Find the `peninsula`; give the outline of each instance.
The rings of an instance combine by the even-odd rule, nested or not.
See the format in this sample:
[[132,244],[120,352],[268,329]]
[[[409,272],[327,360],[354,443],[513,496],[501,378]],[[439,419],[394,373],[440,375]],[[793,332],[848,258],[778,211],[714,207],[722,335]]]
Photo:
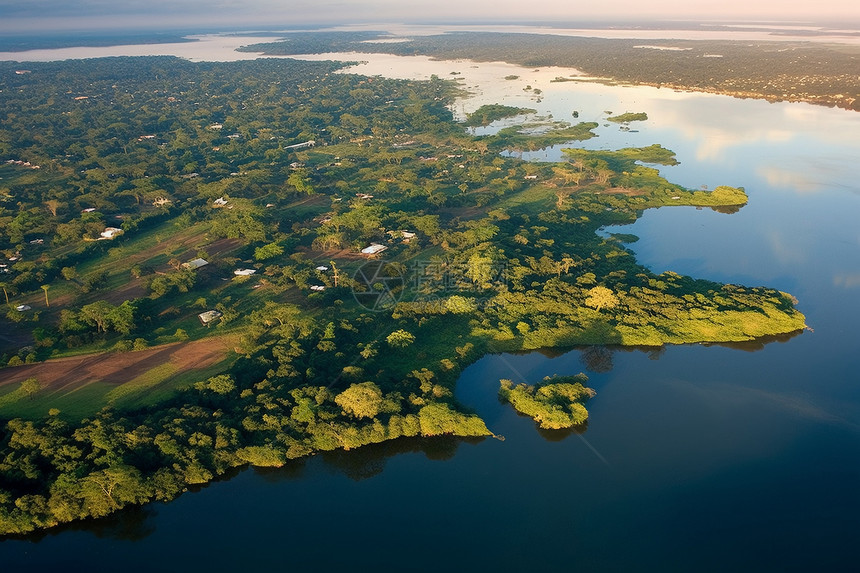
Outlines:
[[[763,286],[727,284],[645,269],[619,237],[597,235],[602,226],[631,223],[647,208],[661,207],[741,208],[749,199],[742,188],[691,190],[669,182],[652,166],[676,162],[673,152],[657,145],[608,151],[579,150],[575,141],[593,136],[592,124],[578,124],[553,133],[569,146],[561,163],[531,163],[497,152],[554,134],[533,135],[515,126],[489,136],[473,136],[450,112],[458,87],[445,80],[409,81],[336,73],[344,64],[267,59],[229,63],[193,63],[166,56],[28,64],[28,74],[16,74],[14,64],[0,63],[0,250],[5,311],[0,342],[0,534],[20,534],[154,500],[167,500],[242,465],[280,466],[289,459],[410,436],[489,436],[485,422],[456,402],[452,391],[461,369],[486,353],[578,345],[634,345],[742,341],[803,330],[804,320],[791,295]],[[571,419],[583,419],[578,402]]]

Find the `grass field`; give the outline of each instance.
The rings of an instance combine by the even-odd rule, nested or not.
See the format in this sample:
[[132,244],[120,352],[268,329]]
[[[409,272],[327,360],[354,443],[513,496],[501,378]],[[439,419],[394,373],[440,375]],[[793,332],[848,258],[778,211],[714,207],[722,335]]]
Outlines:
[[[225,370],[236,357],[233,347],[233,336],[219,336],[196,341],[165,345],[134,352],[108,353],[66,358],[0,370],[0,418],[22,417],[29,419],[43,418],[52,409],[58,409],[63,418],[78,419],[92,415],[107,406],[119,409],[125,409],[150,405],[160,402],[178,390]],[[22,390],[22,381],[35,377],[41,387],[37,392],[29,396]]]

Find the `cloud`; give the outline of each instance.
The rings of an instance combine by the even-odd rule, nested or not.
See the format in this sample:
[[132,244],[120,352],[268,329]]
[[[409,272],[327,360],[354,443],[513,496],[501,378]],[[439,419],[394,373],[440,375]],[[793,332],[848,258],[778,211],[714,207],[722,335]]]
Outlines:
[[808,250],[801,240],[795,235],[787,236],[774,228],[761,233],[763,237],[769,245],[773,254],[774,259],[784,266],[802,266],[807,262],[808,256]]
[[797,166],[793,169],[782,166],[769,165],[760,167],[756,170],[757,174],[765,180],[770,187],[774,188],[794,190],[801,193],[816,193],[824,190],[825,186],[821,179],[812,176],[812,173],[804,168],[804,166]]
[[[671,125],[680,132],[684,139],[696,145],[695,154],[697,160],[713,162],[726,160],[735,148],[746,148],[753,149],[759,144],[789,143],[797,136],[789,129],[781,127],[785,122],[778,108],[768,104],[751,107],[748,101],[740,106],[737,100],[721,96],[684,93],[678,94],[662,88],[651,103],[650,115],[667,125]],[[769,114],[770,122],[749,120],[753,113],[759,119],[764,114]],[[708,105],[702,105],[703,97],[708,98]]]
[[860,287],[860,273],[854,273],[852,274],[842,274],[834,276],[834,286],[841,287],[847,289],[852,289]]

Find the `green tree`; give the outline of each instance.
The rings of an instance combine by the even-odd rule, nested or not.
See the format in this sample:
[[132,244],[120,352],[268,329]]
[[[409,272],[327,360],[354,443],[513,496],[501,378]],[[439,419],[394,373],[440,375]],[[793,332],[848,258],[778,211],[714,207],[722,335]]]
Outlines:
[[236,383],[230,375],[222,374],[208,379],[204,382],[199,382],[195,384],[195,388],[199,390],[208,390],[218,394],[227,394],[236,389]]
[[468,259],[466,273],[469,279],[476,285],[482,288],[486,288],[490,286],[490,282],[493,275],[493,260],[492,258],[475,253]]
[[412,344],[415,340],[415,336],[406,330],[400,329],[393,332],[387,336],[386,340],[389,345],[396,348],[404,348]]
[[20,389],[28,398],[32,399],[41,389],[41,385],[37,378],[31,377],[24,380],[21,384]]
[[124,301],[123,303],[109,311],[107,316],[111,328],[117,332],[124,334],[129,334],[135,327],[134,317],[135,309],[132,303],[128,301]]
[[491,434],[482,419],[476,416],[464,414],[452,409],[448,404],[440,403],[431,403],[421,408],[418,415],[422,435],[427,436],[445,435],[470,436],[483,436]]
[[619,304],[619,300],[612,290],[603,286],[597,286],[589,289],[585,302],[586,305],[599,311],[605,308],[614,308]]
[[335,401],[346,413],[359,418],[373,418],[379,413],[383,403],[383,394],[380,388],[374,382],[363,382],[365,383],[354,384],[335,397]]
[[284,248],[276,243],[270,243],[255,249],[254,256],[255,260],[260,261],[270,259],[282,255],[284,251]]
[[61,274],[65,280],[72,281],[77,277],[77,272],[76,267],[72,266],[67,267],[63,267],[61,270]]
[[84,500],[84,505],[92,516],[99,516],[106,515],[130,503],[139,503],[147,499],[148,493],[140,471],[132,466],[118,464],[92,473],[83,479],[81,490]]
[[447,311],[456,314],[466,314],[474,312],[477,308],[477,306],[474,299],[465,297],[458,295],[453,295],[444,301],[444,306]]
[[288,176],[287,183],[296,189],[300,193],[309,194],[313,194],[314,190],[310,183],[310,180],[300,171],[294,171]]
[[254,466],[261,467],[282,467],[286,461],[286,457],[284,453],[270,445],[263,446],[250,446],[239,449],[236,453],[238,458]]
[[80,313],[81,319],[86,323],[97,328],[97,332],[106,332],[110,324],[110,315],[116,308],[107,301],[101,300],[82,306]]

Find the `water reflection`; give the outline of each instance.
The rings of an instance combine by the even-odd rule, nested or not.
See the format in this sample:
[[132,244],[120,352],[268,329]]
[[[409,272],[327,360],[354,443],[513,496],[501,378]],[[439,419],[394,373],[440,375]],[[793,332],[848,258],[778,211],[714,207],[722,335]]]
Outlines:
[[586,423],[570,428],[553,430],[536,427],[537,432],[542,438],[548,442],[560,442],[573,435],[581,435],[585,434],[588,428],[588,421],[584,422]]
[[151,506],[152,505],[133,507],[102,519],[94,520],[90,523],[84,522],[80,528],[71,527],[72,530],[76,529],[85,530],[100,539],[113,539],[123,541],[138,541],[148,537],[156,531],[156,523],[155,518],[158,512]]
[[[362,481],[380,475],[391,458],[405,454],[423,454],[429,461],[449,461],[455,456],[460,445],[464,443],[475,445],[483,442],[486,438],[460,438],[449,436],[431,438],[406,438],[365,446],[351,451],[337,450],[323,453],[315,458],[322,461],[324,468],[345,476],[354,481]],[[124,541],[140,541],[156,533],[160,503],[154,502],[143,506],[131,506],[103,518],[78,521],[22,536],[9,536],[8,540],[18,540],[36,543],[72,532],[83,532],[91,534],[98,539]],[[251,467],[254,474],[270,485],[307,479],[313,476],[320,468],[312,464],[314,457],[305,457],[288,461],[284,466],[277,468]],[[228,482],[248,468],[243,467],[231,469],[208,484],[189,487],[188,495],[197,494],[220,482]]]
[[748,352],[755,352],[763,350],[766,345],[773,343],[785,343],[803,333],[803,329],[787,333],[760,337],[753,340],[740,342],[706,343],[702,343],[702,346],[718,346]]
[[580,352],[580,363],[588,370],[595,373],[611,372],[613,363],[613,353],[622,352],[628,353],[639,352],[646,354],[649,360],[657,360],[665,353],[667,346],[633,346],[601,345],[579,346],[548,348],[520,353],[521,355],[538,354],[550,359],[558,358],[573,352]]
[[845,273],[834,276],[833,281],[833,285],[847,289],[852,289],[860,287],[860,271],[855,273]]
[[606,346],[589,346],[581,349],[580,361],[587,370],[597,373],[605,373],[611,371],[613,367],[613,350]]
[[[459,438],[448,436],[441,436],[432,438],[405,438],[365,446],[352,450],[336,450],[322,453],[317,456],[321,460],[326,468],[355,481],[366,480],[382,473],[389,459],[399,455],[421,453],[429,460],[444,461],[452,459],[462,443],[478,444],[485,438]],[[269,483],[298,480],[308,477],[308,463],[311,458],[303,458],[296,460],[292,460],[280,468],[254,468],[254,472]]]
[[307,463],[309,458],[305,457],[296,459],[289,460],[282,466],[278,468],[272,467],[256,467],[252,468],[255,474],[261,478],[264,482],[271,483],[278,483],[288,481],[294,481],[302,479],[307,476]]
[[788,190],[793,190],[799,193],[819,193],[839,189],[857,193],[856,185],[851,185],[845,178],[845,158],[831,157],[797,157],[797,162],[790,165],[780,164],[763,165],[756,168],[755,174],[773,188]]
[[8,540],[20,540],[37,543],[73,532],[83,532],[91,534],[100,540],[140,541],[155,533],[157,524],[157,511],[154,503],[143,506],[131,506],[102,518],[79,521],[63,524],[47,530],[42,530],[26,535],[9,535]]
[[734,214],[739,212],[744,205],[734,205],[730,206],[712,206],[709,208],[718,213],[725,214]]
[[766,410],[778,411],[791,418],[799,418],[824,423],[857,428],[857,424],[829,411],[819,404],[819,397],[806,391],[795,391],[789,392],[784,389],[771,390],[727,382],[722,382],[707,386],[702,386],[692,381],[682,381],[677,379],[665,382],[677,392],[682,392],[696,397],[703,403],[719,403],[720,407],[729,409],[752,408],[764,416]]
[[50,49],[39,49],[16,52],[0,52],[0,61],[39,62],[122,56],[175,56],[193,61],[229,61],[252,60],[260,57],[259,53],[236,52],[236,48],[257,43],[270,42],[275,40],[270,36],[199,35],[201,36],[187,36],[190,42],[89,47],[73,47]]
[[338,472],[355,481],[359,481],[371,478],[382,473],[389,459],[396,456],[409,453],[422,453],[427,459],[435,461],[444,461],[452,459],[463,442],[474,444],[482,442],[485,438],[474,438],[466,439],[447,436],[442,436],[431,438],[408,438],[374,444],[350,451],[338,450],[323,453],[322,458],[326,466]]

